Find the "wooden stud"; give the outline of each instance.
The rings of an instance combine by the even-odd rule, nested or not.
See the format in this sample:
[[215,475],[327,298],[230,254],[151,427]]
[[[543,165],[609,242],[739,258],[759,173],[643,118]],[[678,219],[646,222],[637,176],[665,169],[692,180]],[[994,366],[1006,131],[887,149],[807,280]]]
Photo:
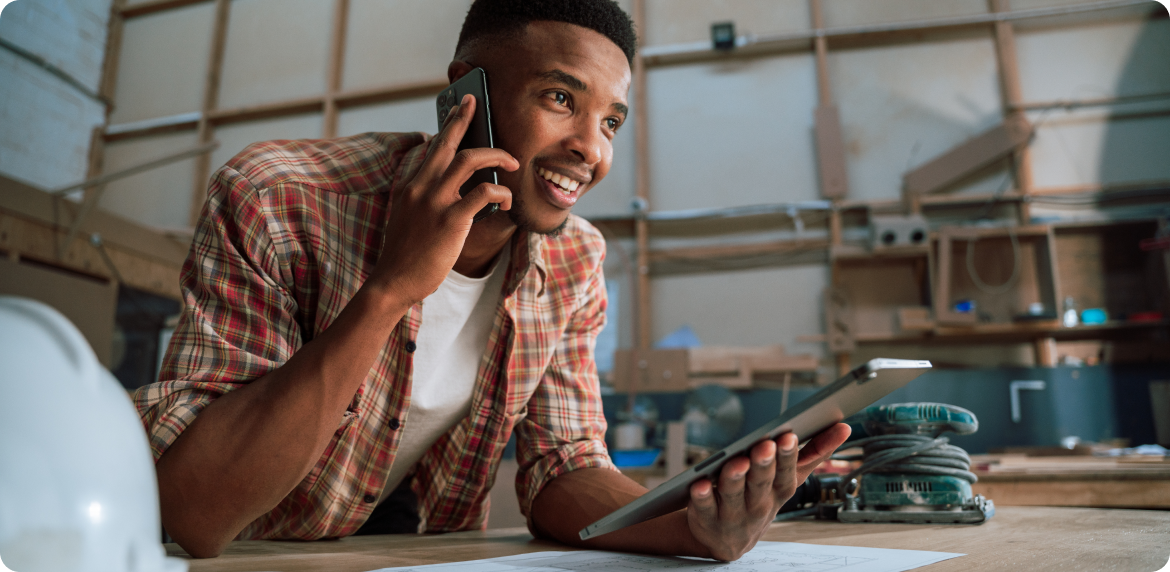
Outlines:
[[[206,71],[202,107],[202,116],[197,127],[199,144],[206,144],[214,138],[214,129],[209,117],[218,105],[218,99],[226,41],[226,36],[230,11],[230,0],[215,0],[215,17],[213,22],[212,39],[208,64]],[[196,156],[189,217],[191,226],[197,225],[204,201],[211,169],[211,153]]]
[[327,92],[324,102],[323,134],[325,138],[337,137],[338,109],[336,99],[337,94],[341,91],[348,21],[349,5],[349,0],[335,0],[330,58],[326,77]]
[[[1020,119],[1026,121],[1024,113],[1019,107],[1023,100],[1013,24],[1009,21],[999,20],[993,26],[996,46],[997,62],[1000,76],[1006,119]],[[1019,193],[1025,196],[1031,192],[1033,180],[1030,151],[1026,144],[1014,153],[1016,185]],[[1018,203],[1018,216],[1021,224],[1030,224],[1030,205],[1026,200]],[[991,12],[1010,12],[1010,0],[989,0]]]
[[107,125],[116,93],[116,82],[120,62],[124,25],[124,19],[122,12],[127,0],[115,0],[111,7],[111,12],[106,41],[106,50],[103,58],[102,75],[98,93],[107,101],[106,116]]
[[[646,66],[641,58],[634,58],[633,78],[635,123],[636,196],[640,200],[645,212],[649,211],[650,200],[648,118]],[[643,352],[648,351],[651,345],[652,325],[650,286],[649,235],[648,224],[644,217],[639,216],[635,222],[637,278],[636,283],[637,313],[636,328],[636,347]],[[640,39],[645,37],[645,0],[633,0],[633,20]]]
[[1032,126],[1022,114],[1011,114],[1003,123],[970,138],[906,174],[904,178],[904,192],[911,196],[940,192],[973,173],[1025,148],[1032,134]]
[[1055,367],[1057,364],[1057,348],[1055,339],[1051,337],[1043,337],[1034,340],[1034,344],[1036,364],[1039,367]]

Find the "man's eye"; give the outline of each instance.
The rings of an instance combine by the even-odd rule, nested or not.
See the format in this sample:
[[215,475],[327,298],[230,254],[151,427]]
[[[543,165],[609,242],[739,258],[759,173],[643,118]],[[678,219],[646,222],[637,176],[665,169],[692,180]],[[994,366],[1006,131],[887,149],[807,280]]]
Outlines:
[[557,105],[565,105],[568,103],[568,99],[567,95],[563,92],[553,92],[552,94],[554,101]]
[[609,118],[605,120],[607,125],[610,130],[615,130],[619,127],[620,123],[617,119],[613,118]]

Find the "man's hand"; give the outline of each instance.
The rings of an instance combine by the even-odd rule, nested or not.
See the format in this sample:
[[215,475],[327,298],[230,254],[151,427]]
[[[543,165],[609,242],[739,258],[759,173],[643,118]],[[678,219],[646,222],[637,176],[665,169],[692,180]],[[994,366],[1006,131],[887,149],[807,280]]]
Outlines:
[[828,459],[850,434],[849,425],[837,424],[816,436],[798,453],[798,440],[793,433],[783,434],[774,441],[765,441],[752,448],[750,456],[733,459],[725,464],[719,476],[718,487],[705,479],[694,483],[690,489],[691,498],[687,512],[688,525],[695,538],[709,550],[713,558],[725,561],[735,561],[754,546],[773,520],[781,507],[815,468]]
[[452,108],[441,131],[430,143],[426,159],[414,178],[397,191],[390,206],[381,256],[367,283],[392,290],[395,295],[413,303],[423,300],[438,288],[458,259],[476,213],[489,203],[499,203],[502,210],[511,209],[511,191],[504,186],[485,183],[479,185],[462,198],[459,193],[460,188],[476,170],[493,167],[513,171],[519,168],[518,162],[504,150],[488,148],[457,150],[474,114],[476,103],[474,96],[465,95],[460,104]]

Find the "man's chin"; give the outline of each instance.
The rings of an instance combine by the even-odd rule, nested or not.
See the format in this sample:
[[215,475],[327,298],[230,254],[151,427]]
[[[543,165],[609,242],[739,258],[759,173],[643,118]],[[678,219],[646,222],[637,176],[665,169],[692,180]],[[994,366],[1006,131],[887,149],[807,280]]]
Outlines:
[[559,222],[551,223],[541,223],[528,216],[522,209],[514,208],[506,212],[510,220],[519,230],[542,235],[553,236],[558,236],[563,230],[567,224],[569,218],[567,213]]
[[512,209],[506,211],[509,219],[519,230],[542,235],[555,236],[559,235],[567,224],[569,216],[568,211],[558,220],[548,221],[549,217],[537,217],[533,215],[522,200],[514,193]]

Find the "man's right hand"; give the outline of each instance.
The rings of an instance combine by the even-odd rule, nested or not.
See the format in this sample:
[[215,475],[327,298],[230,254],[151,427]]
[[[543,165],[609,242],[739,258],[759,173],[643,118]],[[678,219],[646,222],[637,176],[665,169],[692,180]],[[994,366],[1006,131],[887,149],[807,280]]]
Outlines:
[[437,290],[458,259],[477,212],[490,203],[498,203],[503,210],[511,209],[511,190],[501,185],[481,183],[464,197],[459,194],[460,187],[478,170],[492,167],[513,171],[519,168],[517,160],[504,150],[489,148],[457,150],[474,114],[476,103],[474,96],[465,95],[461,103],[451,110],[440,133],[431,140],[424,163],[412,180],[396,189],[389,208],[381,256],[367,283],[390,291],[410,304],[419,302]]

